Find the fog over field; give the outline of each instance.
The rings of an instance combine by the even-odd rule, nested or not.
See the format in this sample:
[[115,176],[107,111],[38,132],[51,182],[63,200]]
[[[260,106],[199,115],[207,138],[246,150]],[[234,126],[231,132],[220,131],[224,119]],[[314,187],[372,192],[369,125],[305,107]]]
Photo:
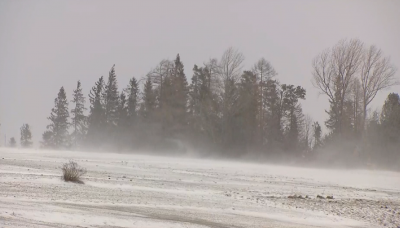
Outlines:
[[0,5],[0,227],[391,227],[400,228],[400,25],[400,1],[325,1],[213,0],[125,1],[89,0],[85,1],[1,0]]
[[[186,158],[172,158],[156,156],[104,153],[72,152],[1,149],[0,172],[0,226],[5,227],[189,227],[370,227],[397,227],[400,223],[400,174],[391,172],[360,170],[329,170],[292,167]],[[76,184],[65,182],[60,179],[62,163],[74,160],[87,169],[89,173],[83,178],[84,184]],[[318,195],[322,197],[333,196],[333,199],[318,199]]]

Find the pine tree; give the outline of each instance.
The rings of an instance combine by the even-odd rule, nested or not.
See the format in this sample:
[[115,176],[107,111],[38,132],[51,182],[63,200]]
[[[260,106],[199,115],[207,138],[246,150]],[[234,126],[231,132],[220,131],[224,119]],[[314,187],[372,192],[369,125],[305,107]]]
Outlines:
[[144,86],[142,102],[140,110],[141,115],[142,119],[146,122],[150,122],[154,120],[154,114],[156,106],[156,97],[153,89],[153,85],[150,77],[148,77]]
[[127,127],[129,123],[128,124],[129,119],[128,116],[128,112],[127,101],[126,96],[124,92],[121,92],[119,99],[118,107],[117,111],[118,115],[118,120],[117,125],[118,129],[122,129]]
[[18,145],[17,144],[16,141],[14,137],[11,137],[9,141],[9,147],[14,148]]
[[117,124],[118,116],[118,112],[117,114],[119,96],[117,84],[117,80],[115,72],[115,66],[114,64],[109,73],[109,75],[108,80],[104,88],[104,91],[102,95],[103,97],[104,106],[105,112],[105,118],[109,128],[110,129]]
[[211,79],[210,70],[206,67],[198,67],[196,64],[193,69],[194,74],[193,75],[191,84],[189,88],[189,109],[190,117],[189,121],[191,126],[192,132],[194,139],[194,143],[202,144],[203,141],[207,142],[211,142],[211,146],[215,146],[216,142],[217,142],[219,126],[218,125],[220,121],[218,115],[218,103],[216,98],[211,89]]
[[48,130],[46,130],[42,135],[41,148],[54,148],[54,139],[52,131]]
[[[61,87],[57,97],[54,102],[56,106],[52,110],[50,115],[51,116],[47,118],[52,122],[46,127],[50,133],[46,132],[43,135],[43,145],[47,145],[53,148],[58,149],[62,149],[70,147],[70,140],[68,132],[69,124],[68,120],[69,116],[68,106],[68,102],[64,88],[65,87]],[[52,137],[47,137],[49,133]],[[46,141],[50,139],[52,141]]]
[[298,104],[299,99],[305,99],[306,92],[305,89],[299,86],[295,87],[294,85],[290,85],[283,84],[281,87],[281,92],[283,100],[281,107],[282,113],[282,117],[285,117],[286,120],[285,135],[286,140],[285,144],[286,150],[291,151],[299,151],[300,128],[303,116],[301,106],[302,105]]
[[259,133],[258,116],[261,104],[261,102],[258,87],[257,76],[253,72],[249,71],[245,71],[242,75],[240,84],[239,85],[239,105],[240,107],[238,115],[239,115],[240,127],[237,131],[242,131],[242,136],[238,140],[242,139],[244,144],[248,147],[255,146],[256,142],[259,145],[261,140],[259,137]]
[[104,88],[104,80],[102,75],[92,88],[89,94],[90,106],[90,113],[88,117],[88,122],[87,139],[87,143],[99,146],[101,143],[105,134],[104,129],[105,131],[105,112],[102,103],[102,96]]
[[171,101],[173,116],[173,121],[176,129],[180,129],[184,128],[187,124],[187,115],[188,93],[188,83],[184,71],[184,67],[182,62],[181,62],[179,54],[178,54],[175,60],[174,65],[175,65],[173,78],[172,80],[173,92]]
[[400,142],[400,97],[399,95],[394,93],[390,93],[385,101],[385,102],[382,108],[381,117],[381,123],[384,130],[385,128],[385,136],[387,141],[394,142]]
[[274,150],[280,148],[283,142],[282,117],[281,105],[283,99],[279,90],[279,85],[278,81],[269,79],[266,83],[264,88],[265,116],[264,120],[265,122],[265,140],[267,145],[270,150]]
[[134,78],[130,79],[128,88],[126,90],[128,99],[127,102],[127,113],[129,120],[129,126],[133,126],[136,121],[137,117],[137,113],[139,97],[139,89],[137,80],[133,77]]
[[117,108],[118,115],[116,140],[115,142],[118,149],[121,149],[129,145],[132,138],[132,132],[133,131],[129,132],[130,124],[130,120],[128,114],[128,109],[126,96],[124,92],[121,92],[119,100],[118,109]]
[[32,135],[31,131],[30,126],[29,124],[23,124],[23,125],[20,129],[21,134],[20,143],[22,147],[26,148],[31,147],[33,143],[32,142]]
[[72,138],[72,142],[74,145],[76,147],[82,143],[87,131],[87,117],[83,114],[86,109],[84,105],[85,103],[85,98],[83,95],[80,81],[77,82],[77,87],[73,92],[73,98],[72,103],[76,104],[75,105],[75,106],[71,111],[72,116],[71,120],[73,129]]

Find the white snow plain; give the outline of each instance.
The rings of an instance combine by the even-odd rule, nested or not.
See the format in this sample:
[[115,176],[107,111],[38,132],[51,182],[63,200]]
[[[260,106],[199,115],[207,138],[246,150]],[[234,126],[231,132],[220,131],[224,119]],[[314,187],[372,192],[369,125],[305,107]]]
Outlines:
[[[162,227],[193,228],[216,227],[226,228],[245,227],[300,227],[400,227],[400,173],[381,171],[357,170],[334,170],[303,168],[199,159],[108,153],[26,150],[0,148],[0,227]],[[61,180],[61,165],[72,159],[89,171],[83,178],[84,184],[66,183]],[[333,196],[333,199],[318,199],[316,195]]]

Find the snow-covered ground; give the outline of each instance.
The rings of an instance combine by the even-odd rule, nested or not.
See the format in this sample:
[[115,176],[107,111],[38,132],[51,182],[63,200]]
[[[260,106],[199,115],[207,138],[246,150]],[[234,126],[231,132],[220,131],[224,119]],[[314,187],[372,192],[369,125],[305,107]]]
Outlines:
[[[192,228],[215,227],[396,227],[400,227],[400,173],[362,170],[331,170],[300,168],[233,162],[212,161],[202,159],[176,158],[108,153],[96,153],[26,150],[16,150],[1,148],[0,153],[0,227],[172,227]],[[62,164],[72,159],[87,169],[88,173],[83,179],[85,184],[64,183],[60,178]],[[333,196],[334,199],[318,199],[316,195]],[[306,199],[288,196],[300,195]]]

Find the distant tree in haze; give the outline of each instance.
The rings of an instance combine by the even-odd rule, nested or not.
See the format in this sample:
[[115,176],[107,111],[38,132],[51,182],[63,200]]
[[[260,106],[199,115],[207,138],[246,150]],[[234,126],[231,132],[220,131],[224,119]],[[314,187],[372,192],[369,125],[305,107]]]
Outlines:
[[299,99],[305,99],[306,91],[305,89],[299,86],[289,85],[283,84],[280,91],[281,95],[282,104],[281,108],[282,112],[282,116],[286,118],[286,127],[285,131],[286,137],[286,144],[289,150],[293,150],[297,148],[299,143],[300,135],[300,127],[303,116],[302,115],[302,110],[300,104],[298,103]]
[[53,136],[54,136],[52,131],[48,130],[46,130],[42,135],[41,148],[49,149],[50,148],[54,148],[54,141]]
[[260,109],[261,103],[258,86],[257,76],[251,71],[244,71],[241,77],[241,80],[238,86],[239,93],[238,106],[239,106],[237,115],[238,115],[237,121],[239,122],[240,127],[237,132],[238,134],[240,131],[240,135],[236,142],[240,141],[240,143],[246,148],[252,150],[259,146],[261,142],[260,135],[259,136],[260,131],[259,129],[260,125],[258,121],[258,117]]
[[32,135],[31,130],[29,124],[23,124],[23,125],[20,129],[21,134],[20,143],[22,147],[26,148],[31,147],[33,143],[32,142]]
[[283,141],[282,118],[282,109],[281,111],[282,103],[281,94],[279,90],[280,86],[278,80],[268,80],[265,85],[264,90],[264,94],[265,118],[264,116],[265,122],[265,138],[266,144],[270,150],[274,150],[281,147]]
[[84,114],[85,109],[86,111],[85,104],[85,98],[82,92],[81,84],[80,80],[79,82],[78,80],[76,89],[73,92],[73,98],[71,102],[74,104],[74,108],[71,111],[71,123],[73,130],[72,135],[71,133],[72,139],[72,144],[76,147],[82,144],[87,131],[87,118]]
[[313,150],[315,150],[321,147],[322,145],[322,131],[321,127],[318,122],[314,122],[312,126],[313,130],[313,135],[314,141]]
[[152,81],[150,77],[147,77],[147,79],[144,86],[142,98],[142,102],[140,106],[140,110],[139,110],[141,117],[142,120],[146,122],[150,122],[154,120],[155,115],[156,103],[156,95],[154,90],[153,89],[153,85]]
[[17,146],[17,143],[14,137],[11,137],[9,141],[9,147],[14,148]]
[[129,84],[125,91],[126,91],[127,99],[127,113],[129,120],[128,126],[129,125],[131,129],[137,120],[138,115],[139,99],[139,87],[138,82],[134,77],[130,79]]
[[117,111],[118,115],[117,126],[117,132],[116,136],[117,140],[117,147],[121,149],[121,148],[126,146],[130,140],[130,138],[132,131],[130,131],[130,123],[128,113],[128,109],[126,96],[124,92],[121,92],[118,105]]
[[102,94],[104,104],[105,118],[107,124],[108,129],[112,131],[112,128],[117,125],[118,115],[118,106],[119,96],[118,89],[117,80],[115,72],[115,66],[114,64],[109,73],[108,81],[106,83],[104,87],[104,90]]
[[[155,101],[155,109],[153,117],[156,123],[157,123],[161,126],[161,130],[159,133],[164,137],[170,136],[172,133],[172,129],[174,121],[173,113],[174,113],[173,107],[173,103],[177,102],[173,100],[176,93],[173,83],[175,69],[174,62],[169,60],[162,60],[157,66],[148,73],[147,77],[151,82],[153,87],[152,92],[156,100]],[[148,90],[144,92],[151,92]]]
[[217,96],[212,86],[212,73],[207,66],[203,67],[198,67],[196,64],[193,69],[193,74],[191,83],[189,87],[189,104],[188,111],[190,116],[189,119],[191,129],[194,139],[193,138],[194,143],[201,143],[205,141],[210,143],[212,146],[216,146],[218,140],[219,122],[219,106]]
[[265,87],[267,82],[277,75],[277,73],[269,61],[265,60],[265,58],[262,58],[257,61],[257,62],[253,67],[252,71],[257,77],[258,82],[259,80],[259,89],[260,91],[258,93],[260,97],[260,104],[259,108],[260,108],[258,116],[258,120],[260,139],[264,141],[265,135],[265,126],[266,128],[265,117],[266,110],[265,103]]
[[385,157],[388,163],[391,163],[396,161],[400,161],[400,149],[399,151],[400,145],[400,98],[399,94],[394,93],[390,93],[387,98],[382,108],[381,116],[380,120],[382,129],[383,143],[384,141],[382,153],[386,155]]
[[399,85],[399,80],[395,77],[396,69],[390,62],[390,57],[383,57],[383,52],[375,46],[371,45],[370,47],[365,49],[364,52],[361,64],[360,79],[362,99],[362,108],[363,114],[362,127],[364,130],[365,122],[367,118],[367,110],[368,106],[373,100],[379,91],[392,87],[390,86]]
[[187,110],[188,102],[188,84],[186,76],[184,72],[184,66],[180,59],[180,55],[178,53],[174,62],[174,67],[172,77],[172,88],[173,86],[172,93],[171,104],[172,108],[171,109],[172,113],[173,123],[175,130],[176,131],[180,132],[188,126],[188,114]]
[[235,114],[238,110],[237,101],[239,96],[237,84],[239,82],[243,67],[244,55],[240,52],[230,46],[223,54],[218,64],[218,71],[217,71],[219,86],[217,93],[219,95],[219,99],[221,108],[221,137],[222,147],[226,150],[231,149],[231,146],[234,139],[234,133],[233,128],[235,125]]
[[322,94],[327,95],[331,104],[331,110],[329,111],[330,119],[326,126],[331,129],[333,129],[334,134],[342,135],[344,127],[343,127],[345,115],[346,100],[351,91],[351,88],[359,70],[362,62],[363,52],[363,43],[357,39],[350,40],[340,40],[334,47],[323,52],[316,57],[313,62],[313,84]]
[[352,127],[355,135],[359,135],[364,132],[367,115],[368,106],[380,91],[391,87],[400,83],[395,76],[396,69],[391,63],[389,57],[385,57],[380,49],[373,45],[366,47],[359,39],[352,39],[350,40],[341,40],[333,47],[323,52],[316,57],[313,62],[313,85],[323,94],[328,96],[331,107],[328,113],[330,118],[326,125],[334,135],[339,134],[339,135],[346,134],[346,127],[348,132],[349,125],[346,126],[346,111],[349,112],[348,104],[352,102]]
[[70,147],[70,139],[68,131],[70,124],[68,121],[69,115],[68,106],[68,102],[64,88],[65,87],[61,87],[59,91],[58,95],[54,102],[55,105],[51,112],[50,117],[47,118],[52,122],[47,126],[48,131],[47,131],[42,135],[43,139],[42,145],[52,148],[59,149],[64,149]]
[[304,118],[304,125],[303,140],[306,152],[310,152],[312,148],[313,136],[313,129],[312,124],[313,126],[313,121],[310,115],[306,114]]
[[86,143],[92,146],[99,146],[102,142],[102,140],[105,134],[105,124],[106,126],[105,111],[103,105],[103,100],[102,96],[104,88],[104,80],[102,75],[92,88],[89,94],[90,108],[90,112],[88,118],[88,126],[86,139]]

